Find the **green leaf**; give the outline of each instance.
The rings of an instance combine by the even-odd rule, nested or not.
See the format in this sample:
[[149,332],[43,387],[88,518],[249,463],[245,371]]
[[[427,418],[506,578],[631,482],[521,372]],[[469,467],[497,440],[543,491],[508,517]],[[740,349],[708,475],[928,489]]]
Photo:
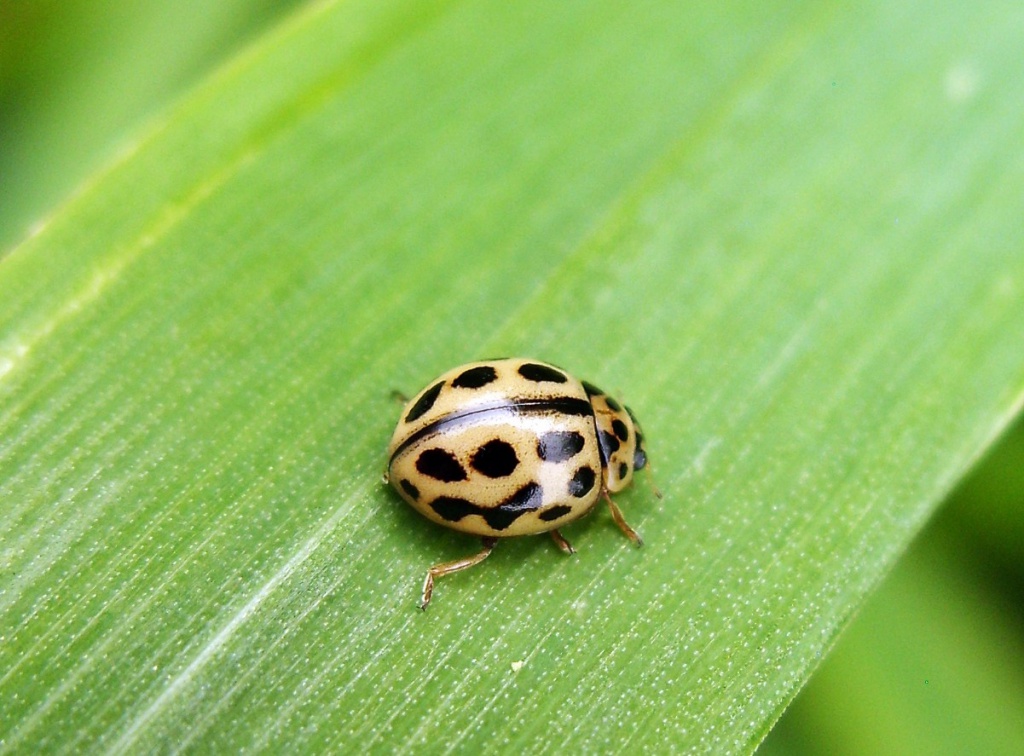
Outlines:
[[[0,538],[3,542],[0,665],[2,745],[11,750],[455,750],[752,749],[937,503],[1017,410],[1024,389],[1021,111],[1023,14],[1008,2],[934,8],[921,3],[693,6],[650,3],[348,2],[315,4],[260,41],[182,102],[0,266]],[[542,538],[504,542],[484,566],[440,582],[429,613],[414,608],[425,567],[473,552],[474,541],[426,523],[379,483],[385,447],[398,413],[390,390],[415,391],[437,373],[469,359],[504,353],[546,358],[625,397],[643,420],[663,500],[642,483],[617,499],[648,545],[632,550],[603,511],[566,531],[580,553],[567,559]]]
[[1024,738],[1024,640],[1020,633],[1020,589],[1024,568],[1020,536],[1024,521],[1021,499],[1024,493],[1024,422],[1018,421],[967,476],[842,637],[840,642],[759,748],[758,754],[843,753],[1018,753]]
[[[980,480],[963,490],[898,565],[879,592],[868,603],[828,659],[786,713],[758,753],[845,753],[1016,754],[1024,737],[1024,645],[1013,620],[1019,620],[1019,603],[1002,600],[982,578],[992,567],[965,543],[957,521],[972,487],[977,490]],[[1020,447],[1021,430],[1007,440]]]

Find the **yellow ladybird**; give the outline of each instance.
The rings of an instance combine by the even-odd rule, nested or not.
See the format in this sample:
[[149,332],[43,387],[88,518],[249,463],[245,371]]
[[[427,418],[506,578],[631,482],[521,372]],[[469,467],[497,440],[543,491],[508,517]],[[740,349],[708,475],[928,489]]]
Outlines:
[[483,538],[483,550],[467,558],[434,566],[427,573],[421,605],[424,609],[430,601],[434,579],[478,564],[488,556],[499,538],[550,532],[556,544],[568,554],[575,551],[557,529],[587,514],[603,496],[618,527],[639,547],[643,542],[608,495],[628,487],[635,472],[647,464],[642,430],[630,411],[600,390],[547,363],[525,359],[500,359],[466,364],[443,374],[406,404],[389,446],[386,479],[411,506],[435,523]]

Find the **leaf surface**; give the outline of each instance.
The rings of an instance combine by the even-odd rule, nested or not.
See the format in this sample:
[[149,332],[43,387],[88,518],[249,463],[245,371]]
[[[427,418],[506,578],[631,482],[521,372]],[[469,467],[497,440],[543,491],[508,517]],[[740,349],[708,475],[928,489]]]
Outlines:
[[[0,266],[0,525],[4,580],[0,603],[3,747],[54,750],[366,750],[752,749],[934,507],[1017,410],[1024,389],[1021,113],[1023,12],[1008,2],[936,9],[917,3],[681,6],[653,3],[349,2],[311,5],[214,75]],[[440,582],[429,613],[414,609],[425,567],[472,552],[475,542],[426,523],[379,482],[397,410],[390,391],[412,392],[460,361],[520,353],[555,362],[627,400],[644,422],[662,501],[642,482],[618,500],[647,545],[633,550],[601,511],[565,532],[580,553],[566,559],[543,538],[504,541],[484,566]]]

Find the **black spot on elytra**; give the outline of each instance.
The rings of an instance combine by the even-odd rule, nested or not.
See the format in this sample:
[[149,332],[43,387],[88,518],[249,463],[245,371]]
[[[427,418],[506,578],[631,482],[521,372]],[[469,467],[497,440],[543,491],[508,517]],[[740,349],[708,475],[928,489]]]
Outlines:
[[482,507],[465,499],[445,496],[439,497],[430,503],[431,508],[443,519],[450,522],[456,522],[471,514],[482,516],[489,526],[495,530],[505,530],[522,515],[540,508],[543,502],[543,492],[539,484],[532,482],[522,487],[514,494],[496,507],[492,508]]
[[420,495],[419,491],[408,479],[403,479],[399,482],[402,488],[413,500],[418,500]]
[[468,369],[455,378],[452,383],[452,386],[458,388],[468,388],[473,389],[480,388],[496,380],[497,374],[493,367],[484,365]]
[[605,394],[602,390],[590,383],[586,381],[581,381],[582,385],[588,397],[599,396]]
[[488,442],[475,451],[471,459],[471,464],[474,469],[486,476],[492,478],[498,478],[505,477],[511,474],[520,463],[513,447],[508,443],[499,439],[495,439]]
[[628,428],[622,420],[615,418],[612,422],[612,428],[616,437],[623,442],[627,441],[629,437],[629,432]]
[[479,511],[489,526],[496,530],[504,530],[525,513],[539,509],[543,502],[543,491],[540,485],[535,482],[529,482],[510,497],[494,508]]
[[616,412],[622,412],[622,406],[615,399],[610,396],[606,396],[605,400],[609,408]]
[[601,447],[605,450],[607,457],[609,457],[620,448],[620,442],[615,436],[601,429],[600,433]]
[[573,431],[554,431],[543,434],[539,439],[537,445],[537,453],[539,458],[544,461],[555,462],[563,462],[570,459],[581,451],[585,444],[585,439],[580,433]]
[[563,383],[567,382],[566,376],[561,372],[549,366],[533,363],[526,363],[519,367],[518,371],[520,375],[528,380],[535,382],[544,382]]
[[624,479],[628,476],[629,469],[627,464],[623,462],[619,464],[618,471],[618,476],[620,480]]
[[525,513],[523,511],[495,508],[480,511],[480,513],[483,517],[489,526],[495,530],[505,530],[517,519]]
[[444,385],[443,381],[431,387],[422,394],[407,414],[405,418],[405,422],[412,422],[421,417],[431,409],[438,397]]
[[431,508],[441,517],[447,521],[452,522],[457,522],[465,517],[478,511],[478,507],[472,503],[464,499],[452,497],[439,497],[430,503]]
[[416,469],[423,474],[440,481],[451,482],[466,480],[468,475],[456,458],[450,452],[436,448],[423,451],[416,460]]
[[552,521],[561,518],[572,511],[572,507],[567,505],[557,505],[539,514],[539,518],[544,521]]
[[543,490],[538,483],[531,481],[522,487],[504,502],[499,506],[529,511],[536,510],[542,505],[543,495]]
[[582,498],[592,489],[595,483],[596,477],[594,470],[589,467],[585,466],[578,469],[570,481],[568,488],[570,494],[577,498]]

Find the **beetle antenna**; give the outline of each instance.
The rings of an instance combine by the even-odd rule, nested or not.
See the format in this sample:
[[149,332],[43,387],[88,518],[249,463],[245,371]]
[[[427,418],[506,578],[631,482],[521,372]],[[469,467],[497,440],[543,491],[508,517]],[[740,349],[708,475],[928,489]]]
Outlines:
[[658,499],[663,499],[663,494],[656,484],[654,478],[652,467],[648,458],[648,462],[645,466],[647,474],[649,485]]

